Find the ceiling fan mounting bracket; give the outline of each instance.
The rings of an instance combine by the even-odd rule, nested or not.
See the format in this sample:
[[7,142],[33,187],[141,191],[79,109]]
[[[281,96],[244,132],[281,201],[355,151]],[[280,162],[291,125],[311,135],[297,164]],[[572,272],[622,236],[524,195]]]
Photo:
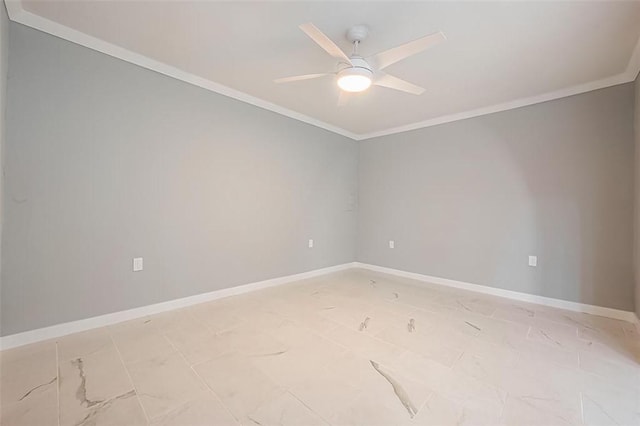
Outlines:
[[358,25],[350,28],[347,32],[346,36],[348,40],[352,43],[361,42],[366,39],[369,33],[368,28],[364,25]]

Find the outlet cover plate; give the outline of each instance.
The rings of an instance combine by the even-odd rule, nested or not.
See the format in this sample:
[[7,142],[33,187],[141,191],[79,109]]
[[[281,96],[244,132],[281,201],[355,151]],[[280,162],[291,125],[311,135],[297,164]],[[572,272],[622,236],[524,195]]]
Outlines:
[[134,272],[138,272],[143,270],[143,258],[139,257],[140,258],[134,258],[133,261],[133,270]]

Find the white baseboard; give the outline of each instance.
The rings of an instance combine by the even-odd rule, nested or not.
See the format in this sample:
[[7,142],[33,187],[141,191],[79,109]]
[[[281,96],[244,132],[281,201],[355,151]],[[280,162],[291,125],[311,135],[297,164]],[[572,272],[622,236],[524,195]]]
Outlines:
[[92,329],[110,325],[125,321],[189,306],[205,302],[276,286],[354,268],[359,268],[435,284],[532,303],[633,322],[638,322],[636,315],[632,312],[574,302],[469,283],[357,262],[352,262],[306,272],[247,284],[145,306],[37,329],[11,335],[0,337],[0,350],[8,349]]
[[354,263],[347,263],[301,273],[237,286],[159,303],[70,322],[55,325],[6,336],[0,338],[0,350],[8,349],[92,329],[146,316],[214,300],[276,286],[292,282],[311,278],[349,269],[354,268]]
[[355,267],[410,279],[425,282],[487,294],[520,301],[548,306],[578,312],[585,313],[622,320],[635,323],[639,320],[634,312],[626,311],[610,308],[574,302],[542,296],[519,292],[476,284],[404,271],[365,263],[355,262]]

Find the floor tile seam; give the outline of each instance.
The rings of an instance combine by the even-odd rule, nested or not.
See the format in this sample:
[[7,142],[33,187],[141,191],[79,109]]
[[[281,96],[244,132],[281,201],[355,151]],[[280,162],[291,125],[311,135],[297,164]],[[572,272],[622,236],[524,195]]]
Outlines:
[[58,341],[55,342],[56,358],[56,394],[57,402],[56,406],[57,418],[57,422],[58,426],[60,426],[60,410],[61,412],[60,403],[60,369],[59,354]]
[[[240,420],[233,414],[229,408],[215,392],[206,382],[204,379],[194,368],[195,364],[193,365],[187,360],[185,355],[170,341],[168,342],[180,356],[187,366],[198,379],[204,387],[224,408],[230,416],[236,420],[238,424],[241,424]],[[186,403],[181,404],[178,408],[186,405],[189,401],[184,402]],[[207,360],[199,364],[211,361],[212,359]]]
[[288,393],[299,402],[313,413],[323,420],[327,425],[331,425],[331,422],[319,413],[317,412],[303,401],[296,395],[295,395],[291,389],[286,389],[287,394]]
[[[640,386],[636,387],[617,381],[612,380],[600,374],[581,369],[578,372],[585,375],[590,378],[598,380],[605,383],[607,385],[623,392],[636,392],[639,399],[640,397]],[[640,372],[637,373],[640,380]]]
[[[454,366],[452,365],[450,373],[455,374],[461,374],[476,380],[484,385],[489,387],[496,391],[499,394],[503,394],[505,395],[503,403],[504,406],[504,401],[506,401],[506,395],[510,392],[502,386],[469,374],[458,368],[454,370]],[[460,358],[463,356],[461,354]]]
[[150,418],[140,398],[140,395],[136,385],[132,377],[128,367],[125,363],[119,348],[110,332],[108,334],[110,339],[116,350],[119,359],[135,392],[137,401],[145,417],[146,423],[150,425]]
[[[194,305],[189,307],[188,307],[186,311],[188,316],[195,321],[195,322],[200,324],[209,331],[214,334],[216,334],[216,331],[209,326],[206,322],[197,317],[191,308],[199,305]],[[205,303],[207,302],[202,302]]]
[[[386,341],[376,337],[375,335],[363,334],[361,335],[371,339],[383,344],[388,345],[401,350],[401,354],[409,349]],[[328,336],[322,336],[325,338],[335,344],[339,346],[343,347],[347,350],[354,350],[350,348]],[[342,325],[346,330],[360,334],[360,332],[356,331]]]
[[497,320],[499,320],[507,322],[511,324],[515,324],[529,327],[529,328],[533,325],[529,322],[526,322],[518,321],[506,318],[500,318],[495,316],[496,310],[489,318]]
[[[356,391],[354,396],[348,400],[347,404],[345,404],[346,408],[350,406],[363,395],[367,392],[359,387],[357,387],[352,385],[348,385],[352,387],[356,390]],[[324,415],[320,417],[327,422],[327,424],[331,425],[340,426],[347,426],[345,425],[336,425],[329,420],[331,419],[325,419]],[[293,390],[288,390],[295,398],[302,401],[302,399],[295,394]],[[331,414],[335,414],[335,411],[331,413]]]

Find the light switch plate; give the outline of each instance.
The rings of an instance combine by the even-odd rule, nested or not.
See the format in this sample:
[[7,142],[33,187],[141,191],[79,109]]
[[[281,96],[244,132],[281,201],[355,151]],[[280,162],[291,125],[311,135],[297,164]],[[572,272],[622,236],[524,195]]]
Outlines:
[[389,247],[390,249],[394,249],[395,248],[395,244],[394,240],[390,240],[389,243]]
[[133,271],[135,272],[142,271],[143,269],[143,258],[139,257],[141,258],[134,258],[133,261]]
[[314,240],[313,239],[309,239],[308,242],[308,246],[309,248],[313,248],[314,244]]
[[533,267],[537,266],[537,256],[529,256],[529,258],[528,265]]

